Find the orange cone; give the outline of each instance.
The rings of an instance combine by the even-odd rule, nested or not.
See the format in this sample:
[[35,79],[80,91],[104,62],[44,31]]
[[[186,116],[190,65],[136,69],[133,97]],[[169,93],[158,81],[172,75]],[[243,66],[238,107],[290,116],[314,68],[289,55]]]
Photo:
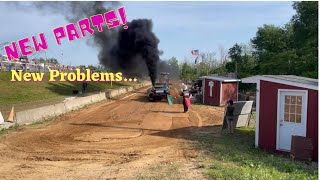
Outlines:
[[8,122],[12,122],[13,124],[14,120],[14,107],[12,107],[11,111],[8,118],[7,119]]

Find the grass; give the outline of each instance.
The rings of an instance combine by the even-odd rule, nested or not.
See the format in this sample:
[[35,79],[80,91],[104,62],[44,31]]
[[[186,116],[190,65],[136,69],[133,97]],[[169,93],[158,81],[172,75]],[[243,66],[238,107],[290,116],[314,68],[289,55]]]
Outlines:
[[198,156],[198,159],[206,159],[205,162],[206,176],[210,179],[260,179],[264,180],[277,179],[318,179],[318,168],[313,165],[307,164],[303,162],[293,161],[286,155],[279,155],[268,153],[254,147],[254,128],[240,128],[242,129],[237,129],[234,135],[207,133],[195,134],[195,141],[190,145],[204,153]]
[[38,121],[28,124],[21,125],[17,123],[15,123],[10,127],[7,129],[1,129],[0,132],[0,138],[3,135],[20,130],[28,128],[35,128],[46,125],[51,122],[52,122],[51,120],[55,119],[53,118],[48,118],[40,121]]
[[21,126],[18,124],[14,124],[14,125],[10,127],[7,129],[1,129],[0,132],[0,137],[11,132],[18,131],[16,130],[21,129]]
[[[29,102],[35,102],[39,101],[60,99],[72,95],[72,90],[81,90],[82,86],[82,82],[49,82],[48,80],[49,78],[47,74],[42,82],[10,82],[11,76],[11,72],[0,72],[0,107],[5,106],[9,106],[17,104],[21,104]],[[131,83],[117,82],[113,82],[112,88],[110,82],[88,82],[88,88],[87,86],[88,93],[92,92],[96,92],[103,91],[106,89],[116,88],[120,86],[129,86]]]
[[159,164],[153,165],[150,167],[144,170],[145,171],[140,173],[133,179],[142,180],[150,180],[150,179],[154,180],[158,180],[167,179],[174,180],[183,179],[179,171],[179,165],[175,163],[161,163],[163,164]]
[[53,119],[47,119],[43,121],[39,121],[26,125],[20,125],[16,123],[12,126],[7,129],[1,129],[0,132],[0,137],[7,134],[21,130],[29,128],[37,128],[41,126],[47,125],[47,124],[51,122],[49,121]]

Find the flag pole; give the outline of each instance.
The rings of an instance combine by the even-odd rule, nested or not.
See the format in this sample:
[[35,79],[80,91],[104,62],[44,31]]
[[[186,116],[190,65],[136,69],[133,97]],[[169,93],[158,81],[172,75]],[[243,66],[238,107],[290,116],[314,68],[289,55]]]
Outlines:
[[200,75],[199,67],[200,69],[199,65],[197,65],[199,60],[198,59],[200,55],[200,53],[198,49],[197,50],[193,50],[191,51],[192,55],[196,55],[196,57],[194,61],[195,61],[195,64],[197,72],[197,76],[201,76]]
[[[200,65],[196,65],[199,66],[197,68],[197,72],[198,70],[197,76],[200,77],[201,71],[200,72],[201,68]],[[198,52],[197,61],[199,61],[200,52],[198,49]]]

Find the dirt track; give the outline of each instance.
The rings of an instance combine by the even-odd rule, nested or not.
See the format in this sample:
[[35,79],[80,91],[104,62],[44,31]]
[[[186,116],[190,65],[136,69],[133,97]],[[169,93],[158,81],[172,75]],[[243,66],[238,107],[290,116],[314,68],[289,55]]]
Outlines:
[[[177,178],[202,179],[202,174],[190,159],[190,152],[186,153],[180,148],[184,141],[188,141],[190,133],[196,132],[199,127],[221,124],[222,111],[217,110],[204,106],[195,106],[187,113],[182,113],[183,109],[181,103],[170,106],[165,102],[148,102],[146,95],[146,89],[142,89],[124,98],[103,102],[66,115],[47,124],[22,129],[0,137],[0,179],[127,179],[132,179],[144,177],[160,177],[159,174],[164,173],[163,177]],[[178,172],[178,175],[165,173]]]

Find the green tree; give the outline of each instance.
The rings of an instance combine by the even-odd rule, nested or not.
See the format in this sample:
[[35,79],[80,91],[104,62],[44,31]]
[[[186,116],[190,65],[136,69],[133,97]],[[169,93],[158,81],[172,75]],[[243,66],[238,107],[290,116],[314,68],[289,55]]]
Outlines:
[[88,68],[95,71],[99,70],[100,69],[96,66],[92,65],[88,65],[88,67],[86,68]]
[[178,60],[174,57],[172,57],[168,62],[172,69],[178,71],[179,71],[179,67]]
[[49,60],[48,58],[46,62],[54,64],[59,64],[58,60],[54,58],[49,58]]
[[39,61],[41,63],[45,63],[47,61],[43,58],[40,58]]
[[176,57],[172,57],[168,62],[171,68],[171,71],[174,72],[179,72],[179,63]]
[[197,70],[198,69],[194,68],[186,62],[182,64],[181,69],[180,79],[189,80],[195,80],[197,77]]
[[257,68],[258,74],[291,74],[295,72],[293,68],[296,57],[295,52],[290,45],[290,42],[292,37],[292,33],[290,33],[290,24],[285,28],[277,27],[273,25],[265,25],[262,27],[258,28],[256,35],[251,41],[255,50],[253,53],[257,60],[258,66]]
[[226,67],[227,72],[236,72],[236,73],[239,79],[240,78],[246,77],[255,73],[256,64],[254,59],[250,50],[251,49],[250,45],[242,44],[243,45],[236,44],[231,48],[230,48],[228,53],[231,60],[225,64],[225,69]]
[[242,50],[241,46],[236,43],[232,48],[230,48],[228,53],[230,58],[234,61],[239,62],[237,63],[241,63],[241,60]]
[[180,74],[180,70],[178,62],[179,61],[175,58],[177,57],[172,57],[172,58],[168,60],[167,65],[168,63],[169,67],[167,71],[170,73],[169,78],[172,79],[178,79]]
[[263,74],[273,74],[278,75],[285,74],[289,74],[314,78],[318,78],[318,2],[312,2],[305,1],[301,2],[294,2],[293,7],[296,11],[290,22],[283,27],[278,27],[274,25],[265,25],[259,27],[255,37],[254,36],[251,40],[253,50],[251,54],[251,48],[241,45],[235,44],[229,51],[230,62],[225,63],[225,69],[229,72],[238,72],[238,77],[242,78],[250,75]]
[[241,55],[242,53],[242,49],[237,43],[231,48],[230,48],[228,53],[231,60],[231,62],[227,63],[226,67],[228,70],[228,72],[235,72],[237,75],[238,71],[238,66],[242,63],[242,59]]
[[293,16],[292,20],[293,28],[293,38],[294,42],[293,45],[296,50],[297,55],[299,59],[297,67],[299,67],[297,73],[309,77],[318,78],[318,1],[311,2],[313,1],[304,1],[302,2],[294,2],[293,7],[297,12],[297,14]]

